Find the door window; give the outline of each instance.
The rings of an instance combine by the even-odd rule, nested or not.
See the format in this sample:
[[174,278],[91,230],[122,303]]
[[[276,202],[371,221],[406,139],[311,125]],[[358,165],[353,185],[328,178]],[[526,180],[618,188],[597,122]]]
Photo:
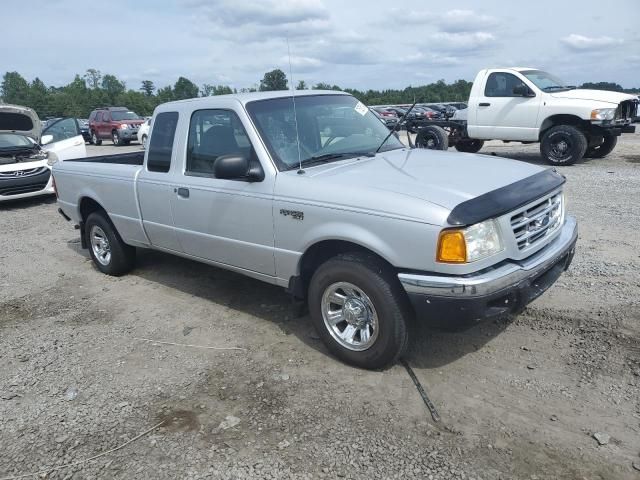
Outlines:
[[147,169],[150,171],[167,173],[170,168],[174,139],[178,118],[178,112],[164,112],[157,114],[153,130],[150,140],[147,161]]
[[65,118],[55,122],[43,130],[42,135],[53,135],[52,143],[71,138],[80,135],[80,132],[77,124],[75,118]]
[[97,112],[95,115],[94,121],[97,122],[101,122],[102,120],[102,112]]
[[240,154],[252,159],[254,157],[251,143],[239,118],[233,111],[216,109],[200,110],[193,113],[190,124],[187,151],[187,158],[186,171],[191,174],[213,176],[215,161],[219,156],[233,154]]
[[485,88],[485,97],[519,97],[522,95],[517,95],[513,93],[513,88],[523,83],[522,80],[512,74],[504,72],[494,72],[489,75]]

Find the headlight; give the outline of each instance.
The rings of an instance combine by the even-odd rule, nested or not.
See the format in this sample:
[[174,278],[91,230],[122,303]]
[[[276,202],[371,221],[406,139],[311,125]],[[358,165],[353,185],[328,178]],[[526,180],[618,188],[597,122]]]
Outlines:
[[125,130],[123,129],[128,129],[129,127],[129,125],[127,124],[121,124],[119,128]]
[[47,153],[47,163],[49,166],[53,166],[58,160],[58,158],[56,154],[54,152],[50,151],[48,152]]
[[616,108],[605,108],[601,109],[597,109],[591,111],[591,120],[613,120],[615,115]]
[[471,226],[464,229],[448,229],[441,232],[439,238],[436,258],[438,262],[447,263],[470,263],[498,253],[504,249],[501,239],[498,226],[495,220],[489,220]]

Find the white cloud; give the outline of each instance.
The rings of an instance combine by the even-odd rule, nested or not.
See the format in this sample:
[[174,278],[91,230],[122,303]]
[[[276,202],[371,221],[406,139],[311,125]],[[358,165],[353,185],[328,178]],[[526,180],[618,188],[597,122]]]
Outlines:
[[431,40],[434,45],[439,47],[441,51],[456,52],[460,54],[471,53],[484,48],[494,43],[496,39],[493,34],[486,32],[479,31],[477,32],[454,33],[446,32],[438,32],[431,35]]
[[445,13],[439,18],[438,23],[440,29],[445,32],[457,33],[464,32],[476,32],[485,30],[498,25],[498,20],[494,17],[487,15],[477,13],[471,10],[450,10]]
[[[324,62],[318,59],[313,57],[299,56],[291,56],[290,62],[294,73],[306,73],[316,71],[324,66]],[[289,59],[286,55],[280,58],[279,63],[287,66],[287,74],[288,72]]]
[[590,51],[606,49],[611,47],[620,45],[625,42],[621,39],[614,38],[607,36],[593,37],[589,37],[577,34],[571,34],[560,39],[563,44],[569,48],[576,51]]

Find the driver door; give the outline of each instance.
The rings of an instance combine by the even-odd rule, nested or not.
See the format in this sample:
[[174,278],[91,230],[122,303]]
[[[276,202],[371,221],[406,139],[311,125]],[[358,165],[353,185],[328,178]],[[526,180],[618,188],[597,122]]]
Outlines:
[[77,158],[83,158],[87,156],[85,142],[76,119],[74,118],[64,118],[54,122],[43,130],[41,138],[41,143],[43,150],[54,153],[59,161]]

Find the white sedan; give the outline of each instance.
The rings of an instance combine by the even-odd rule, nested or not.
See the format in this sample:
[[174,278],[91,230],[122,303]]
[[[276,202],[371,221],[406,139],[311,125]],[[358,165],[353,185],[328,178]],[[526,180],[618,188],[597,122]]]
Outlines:
[[147,118],[143,124],[139,127],[137,135],[137,139],[144,149],[146,149],[149,134],[151,118]]
[[0,202],[4,201],[54,193],[53,180],[51,174],[51,167],[55,161],[86,157],[86,147],[77,120],[73,118],[62,118],[52,121],[44,130],[36,112],[30,108],[14,105],[0,105]]

